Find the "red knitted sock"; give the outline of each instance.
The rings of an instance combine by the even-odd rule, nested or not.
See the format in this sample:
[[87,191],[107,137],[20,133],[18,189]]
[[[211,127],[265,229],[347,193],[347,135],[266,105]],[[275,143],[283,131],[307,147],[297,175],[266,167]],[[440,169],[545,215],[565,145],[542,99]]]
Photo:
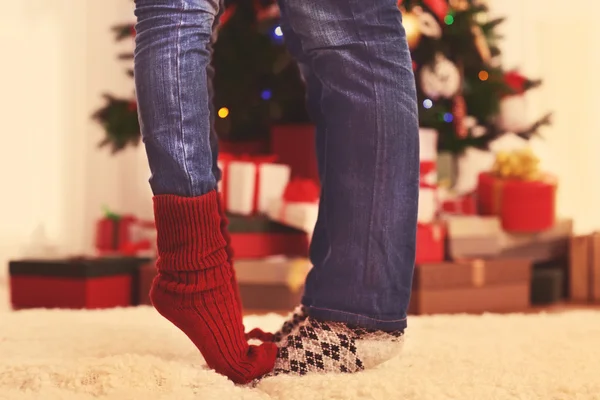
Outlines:
[[232,268],[232,287],[235,294],[236,300],[240,306],[240,312],[244,313],[243,312],[243,307],[240,294],[239,287],[237,280],[234,266],[233,261],[234,253],[233,249],[231,245],[231,237],[228,229],[229,221],[226,215],[225,206],[225,202],[221,193],[218,193],[219,211],[220,219],[220,227],[221,233],[226,243],[225,250],[227,254],[227,260]]
[[203,196],[188,198],[171,195],[159,195],[154,198],[158,253],[157,268],[159,272],[153,283],[150,295],[153,304],[158,312],[184,332],[200,350],[209,367],[238,383],[247,383],[269,372],[273,367],[277,352],[276,345],[264,342],[261,346],[249,346],[245,338],[240,305],[236,295],[233,269],[227,261],[226,243],[220,228],[219,206],[216,192],[213,191]]

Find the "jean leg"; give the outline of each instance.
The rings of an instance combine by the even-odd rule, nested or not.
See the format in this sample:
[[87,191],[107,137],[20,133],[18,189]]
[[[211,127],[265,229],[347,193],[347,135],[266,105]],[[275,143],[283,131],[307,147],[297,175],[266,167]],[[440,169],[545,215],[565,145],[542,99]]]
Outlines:
[[295,37],[289,45],[296,58],[307,66],[318,85],[309,85],[309,109],[318,108],[320,117],[317,141],[319,165],[322,183],[321,208],[311,250],[314,267],[307,278],[304,301],[313,317],[351,323],[377,329],[403,329],[406,325],[406,313],[410,296],[414,265],[419,173],[418,146],[418,122],[415,85],[410,56],[396,0],[306,0],[301,2],[280,0],[284,25],[284,37]]
[[210,100],[207,85],[211,51],[211,39],[216,16],[220,9],[219,0],[136,0],[136,45],[134,62],[136,91],[138,99],[140,124],[151,171],[150,185],[155,195],[168,194],[191,197],[205,194],[216,188],[210,138]]
[[[209,112],[210,142],[212,158],[212,171],[216,182],[220,181],[222,177],[222,172],[218,166],[218,156],[219,152],[218,137],[215,127],[215,116],[216,116],[213,99],[214,95],[214,87],[213,82],[215,71],[213,64],[210,62],[207,67],[207,85],[209,97]],[[212,61],[213,47],[218,37],[219,20],[224,10],[224,0],[219,0],[219,10],[213,24],[213,32],[209,46],[210,56]]]

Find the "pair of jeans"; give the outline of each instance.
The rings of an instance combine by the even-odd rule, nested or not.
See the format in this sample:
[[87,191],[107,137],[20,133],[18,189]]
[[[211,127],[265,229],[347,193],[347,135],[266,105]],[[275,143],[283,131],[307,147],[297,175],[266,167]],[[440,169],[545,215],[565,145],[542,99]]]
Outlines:
[[[289,50],[297,61],[307,86],[308,109],[316,128],[317,159],[322,186],[319,213],[309,252],[313,267],[307,278],[302,302],[314,318],[348,323],[372,329],[393,330],[405,328],[414,267],[419,181],[419,148],[416,91],[410,55],[396,0],[280,0],[284,38]],[[216,167],[217,149],[211,122],[213,115],[209,86],[211,45],[222,4],[217,0],[136,0],[137,30],[135,60],[135,77],[141,127],[152,174],[150,183],[154,193],[184,196],[198,196],[215,189],[220,175]]]

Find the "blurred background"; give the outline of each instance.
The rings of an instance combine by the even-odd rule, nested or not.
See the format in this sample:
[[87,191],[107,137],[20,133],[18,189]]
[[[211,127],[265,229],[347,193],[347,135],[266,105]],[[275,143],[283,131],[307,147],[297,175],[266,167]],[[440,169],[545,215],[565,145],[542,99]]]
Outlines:
[[[600,54],[597,50],[595,21],[600,10],[600,3],[578,0],[567,3],[555,0],[421,1],[401,1],[419,89],[423,180],[420,222],[421,263],[499,261],[502,255],[541,264],[560,259],[560,278],[539,278],[548,286],[561,287],[560,294],[545,294],[554,299],[572,297],[573,238],[588,238],[600,224],[600,187],[597,183],[600,141],[600,77]],[[130,75],[134,37],[132,0],[34,0],[26,2],[4,1],[0,17],[1,75],[5,95],[0,98],[3,131],[0,158],[1,205],[0,210],[0,282],[7,282],[9,261],[121,253],[152,258],[151,247],[99,249],[103,240],[113,242],[112,226],[132,215],[141,230],[152,225],[152,206],[145,152],[139,142],[133,81]],[[222,140],[223,164],[251,162],[247,157],[276,156],[266,161],[289,165],[289,177],[267,191],[280,208],[255,210],[231,206],[232,230],[237,230],[239,258],[256,260],[278,255],[304,259],[318,188],[312,145],[312,128],[304,110],[302,81],[284,46],[275,4],[242,0],[229,3],[215,51],[216,128]],[[543,174],[553,181],[542,189],[516,188],[515,204],[539,204],[504,215],[494,202],[491,184],[479,176],[486,171],[492,180],[513,179],[539,182],[526,174]],[[293,289],[301,282],[306,264],[290,264],[279,279]],[[285,245],[265,245],[260,232],[286,234]],[[519,226],[519,220],[531,210],[547,210],[528,226]],[[267,247],[263,252],[243,257],[246,246],[256,248],[258,242]],[[297,214],[281,212],[287,201],[299,206]],[[258,273],[248,272],[248,283],[262,284]],[[594,243],[587,241],[577,255],[588,254]],[[502,253],[516,242],[520,250]],[[244,199],[258,187],[237,195]],[[246,169],[235,178],[237,182],[247,175]],[[281,301],[274,292],[271,302]],[[441,235],[430,227],[440,226]],[[586,292],[580,299],[594,297]]]

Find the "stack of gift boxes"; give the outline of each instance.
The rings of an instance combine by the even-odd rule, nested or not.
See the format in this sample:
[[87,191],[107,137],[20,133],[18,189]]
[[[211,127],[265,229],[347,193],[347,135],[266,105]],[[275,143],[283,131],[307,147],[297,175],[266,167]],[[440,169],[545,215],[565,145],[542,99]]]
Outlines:
[[577,301],[600,301],[600,235],[574,237],[572,220],[555,218],[555,208],[557,181],[554,177],[539,170],[539,161],[529,148],[497,153],[495,164],[491,171],[480,174],[476,190],[471,193],[455,194],[444,188],[435,187],[436,133],[428,128],[420,131],[421,153],[421,179],[419,219],[415,275],[411,308],[412,313],[434,313],[503,311],[520,311],[532,305],[550,304],[565,299]]
[[[311,267],[308,257],[308,246],[318,211],[319,186],[315,179],[315,166],[306,164],[315,156],[297,157],[297,149],[302,147],[299,142],[314,141],[314,128],[288,131],[283,128],[274,132],[272,146],[282,155],[256,153],[253,146],[223,146],[218,162],[223,176],[218,188],[223,198],[228,218],[234,257],[233,265],[238,279],[243,304],[246,309],[259,310],[289,310],[300,303],[305,279]],[[119,215],[107,210],[96,226],[95,255],[84,257],[70,257],[63,259],[35,259],[15,260],[10,263],[11,299],[14,308],[102,308],[149,304],[149,288],[156,274],[156,231],[153,221],[142,221],[131,215]],[[278,162],[281,157],[286,163]]]
[[[548,304],[566,298],[581,301],[600,301],[600,235],[573,237],[572,221],[566,219],[555,219],[556,180],[538,171],[536,158],[528,150],[498,155],[493,170],[480,175],[477,189],[472,193],[454,194],[438,185],[437,132],[430,129],[420,129],[420,179],[416,258],[410,312],[418,314],[468,312],[498,312],[521,311],[533,304]],[[222,152],[218,161],[223,174],[219,189],[223,197],[230,224],[234,261],[244,307],[254,310],[288,310],[300,302],[304,280],[311,267],[308,257],[308,244],[317,218],[319,195],[314,154],[298,158],[295,150],[305,141],[314,144],[313,131],[291,132],[274,132],[272,145],[273,154]],[[156,272],[154,260],[156,233],[152,222],[106,212],[105,217],[98,221],[96,238],[97,256],[62,260],[22,260],[12,262],[10,268],[14,307],[104,307],[149,304],[148,291]]]

